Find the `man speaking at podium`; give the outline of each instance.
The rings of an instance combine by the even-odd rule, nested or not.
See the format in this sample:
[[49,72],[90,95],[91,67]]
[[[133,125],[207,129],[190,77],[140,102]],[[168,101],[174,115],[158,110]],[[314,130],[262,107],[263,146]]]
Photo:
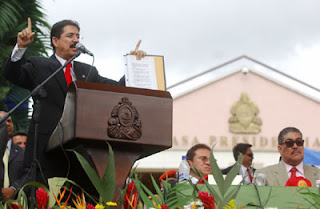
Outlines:
[[[37,158],[36,165],[37,163],[36,181],[46,184],[48,178],[57,176],[66,177],[66,166],[64,169],[66,159],[58,155],[50,156],[46,151],[48,140],[59,121],[62,115],[66,96],[69,84],[75,80],[109,84],[116,85],[125,85],[125,78],[121,78],[119,82],[100,76],[96,68],[80,62],[74,61],[61,71],[44,85],[45,94],[40,97],[40,122],[38,128]],[[40,57],[30,57],[27,61],[22,57],[27,48],[33,41],[35,32],[32,32],[31,23],[31,19],[28,17],[28,27],[17,34],[17,43],[12,53],[11,57],[6,64],[4,71],[5,77],[14,84],[27,89],[32,90],[64,64],[78,52],[76,46],[79,42],[80,28],[77,22],[70,20],[63,20],[53,25],[50,37],[54,53],[50,58]],[[35,131],[35,121],[31,120],[29,127],[27,145],[26,145],[24,166],[26,172],[29,172],[33,161],[33,154]],[[135,50],[130,53],[136,55],[138,60],[146,54],[142,51],[138,51],[138,44]]]

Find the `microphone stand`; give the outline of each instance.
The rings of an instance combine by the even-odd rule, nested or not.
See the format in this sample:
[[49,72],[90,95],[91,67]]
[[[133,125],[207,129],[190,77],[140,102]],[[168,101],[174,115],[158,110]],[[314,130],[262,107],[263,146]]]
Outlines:
[[[33,128],[35,129],[33,153],[33,159],[31,167],[31,174],[32,178],[31,181],[33,182],[36,180],[37,154],[38,129],[38,126],[40,122],[40,99],[45,97],[46,95],[45,89],[43,87],[46,83],[56,75],[61,70],[65,67],[77,57],[82,53],[79,50],[76,54],[63,65],[58,68],[57,70],[41,83],[33,89],[29,95],[21,101],[13,108],[3,117],[0,120],[0,124],[2,124],[12,113],[32,96],[33,100],[34,100],[33,109],[32,119],[33,119],[35,127]],[[36,208],[34,207],[35,201],[35,187],[33,186],[31,190],[30,201],[30,208]]]

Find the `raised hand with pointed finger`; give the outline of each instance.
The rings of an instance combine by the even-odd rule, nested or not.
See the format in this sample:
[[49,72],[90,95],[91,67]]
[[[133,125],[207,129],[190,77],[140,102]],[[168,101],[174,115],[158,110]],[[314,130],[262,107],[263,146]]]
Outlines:
[[32,32],[32,29],[31,18],[28,18],[28,27],[23,30],[17,34],[17,40],[18,48],[26,48],[33,42],[34,38],[35,32]]

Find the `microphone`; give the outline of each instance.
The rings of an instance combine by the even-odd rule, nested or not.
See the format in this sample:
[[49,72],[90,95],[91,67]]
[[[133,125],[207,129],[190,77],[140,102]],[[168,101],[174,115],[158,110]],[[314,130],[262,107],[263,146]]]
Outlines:
[[74,46],[82,53],[85,53],[91,56],[94,56],[93,53],[90,52],[85,46],[80,43],[78,43]]

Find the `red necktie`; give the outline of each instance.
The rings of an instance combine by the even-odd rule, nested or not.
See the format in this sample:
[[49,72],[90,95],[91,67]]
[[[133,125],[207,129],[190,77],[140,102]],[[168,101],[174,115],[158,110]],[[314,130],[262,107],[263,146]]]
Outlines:
[[250,180],[251,183],[253,179],[253,178],[249,169],[250,168],[247,168],[247,172]]
[[291,171],[290,169],[291,173],[291,177],[290,178],[294,177],[295,178],[296,177],[296,173],[297,169],[296,167],[292,167]]
[[66,67],[65,73],[63,74],[65,74],[65,78],[67,83],[68,88],[70,86],[68,85],[72,82],[71,69],[72,65],[70,62]]

